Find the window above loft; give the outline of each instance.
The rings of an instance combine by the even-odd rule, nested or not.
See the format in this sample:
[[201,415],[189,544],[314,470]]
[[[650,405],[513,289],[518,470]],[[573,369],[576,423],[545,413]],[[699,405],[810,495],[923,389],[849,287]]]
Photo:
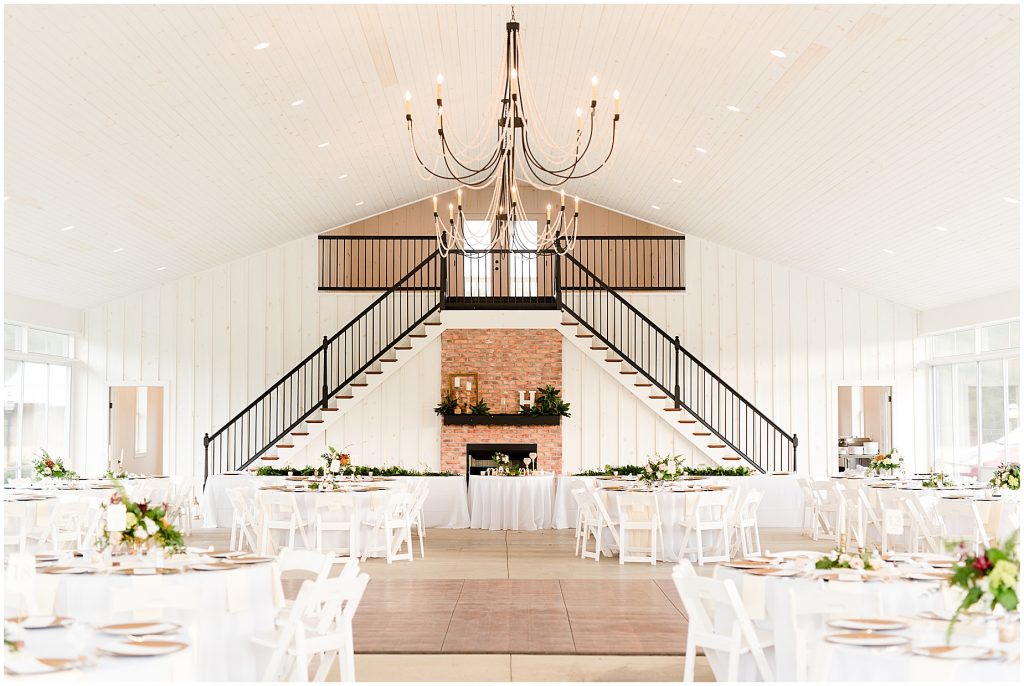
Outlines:
[[70,359],[74,355],[72,335],[65,333],[30,327],[19,324],[4,323],[5,352],[10,353],[32,355],[40,355],[50,357]]
[[1003,322],[933,334],[928,337],[929,358],[946,358],[1015,351],[1020,348],[1020,327],[1019,320]]

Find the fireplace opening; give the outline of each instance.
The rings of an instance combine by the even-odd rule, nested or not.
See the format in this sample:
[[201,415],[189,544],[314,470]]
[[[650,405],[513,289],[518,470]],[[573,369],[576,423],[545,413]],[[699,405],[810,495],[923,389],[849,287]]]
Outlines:
[[536,467],[537,444],[501,443],[486,443],[482,444],[466,444],[467,466],[467,480],[470,475],[480,475],[487,469],[495,466],[492,457],[495,453],[503,453],[509,456],[511,464],[516,465],[521,468],[525,467],[524,460],[532,455],[534,459],[531,467]]

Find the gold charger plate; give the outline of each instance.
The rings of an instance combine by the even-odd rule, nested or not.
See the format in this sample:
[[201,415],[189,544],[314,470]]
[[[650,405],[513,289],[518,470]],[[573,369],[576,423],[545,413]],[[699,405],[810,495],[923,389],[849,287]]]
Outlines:
[[[25,630],[34,630],[65,627],[74,622],[74,618],[59,616],[17,616],[19,617],[6,618],[5,621],[22,626]],[[40,625],[41,620],[51,620]]]
[[39,570],[40,573],[51,574],[67,574],[71,575],[80,574],[92,574],[96,571],[90,568],[80,567],[56,566],[52,566]]
[[[157,568],[118,568],[111,570],[111,573],[116,574],[130,576],[157,576],[181,573],[181,568],[159,567]],[[147,570],[153,570],[152,572]]]
[[[187,644],[175,641],[155,640],[143,640],[120,643],[110,643],[96,647],[97,651],[118,657],[157,657],[172,654],[187,648]],[[147,649],[152,652],[145,652]]]

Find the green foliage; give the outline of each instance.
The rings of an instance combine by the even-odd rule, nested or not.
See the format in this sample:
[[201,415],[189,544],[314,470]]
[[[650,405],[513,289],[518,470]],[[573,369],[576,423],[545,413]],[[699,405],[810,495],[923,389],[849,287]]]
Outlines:
[[455,411],[458,406],[458,401],[454,393],[450,392],[446,392],[442,397],[441,401],[434,409],[434,411],[438,416],[451,415],[455,414]]
[[475,415],[490,415],[491,411],[485,399],[481,397],[478,402],[469,406],[469,413]]
[[67,480],[75,480],[79,478],[77,473],[65,467],[61,458],[57,458],[50,456],[46,450],[42,449],[40,455],[33,464],[35,473],[41,478],[53,478]]
[[532,406],[521,405],[520,413],[524,415],[539,416],[557,416],[570,417],[570,404],[561,398],[561,391],[550,385],[537,388],[537,396]]
[[[126,510],[126,530],[119,534],[121,541],[142,544],[150,539],[171,554],[185,552],[185,543],[182,533],[170,523],[168,518],[171,514],[169,503],[153,504],[146,501],[138,502],[131,501],[119,480],[114,480],[114,485],[117,492],[111,499],[110,504],[123,503]],[[104,526],[96,541],[103,547],[111,543],[111,534]],[[100,521],[106,522],[105,515]]]
[[[376,476],[457,476],[452,472],[440,472],[412,470],[399,467],[372,467],[351,465],[342,468],[341,475],[368,476],[371,471]],[[264,466],[257,469],[256,476],[286,476],[290,475],[303,476],[323,476],[325,471],[321,468],[306,467],[300,468],[279,468]]]
[[[839,569],[856,569],[873,570],[874,568],[871,562],[871,555],[866,552],[862,552],[854,554],[848,553],[842,550],[836,549],[829,555],[823,556],[816,561],[815,568],[820,570]],[[860,564],[854,561],[860,559]]]
[[[742,466],[733,468],[719,467],[682,467],[678,473],[693,476],[721,477],[742,476],[748,476],[752,474],[752,470]],[[603,470],[590,470],[577,473],[575,476],[612,476],[615,471],[621,476],[638,476],[644,473],[644,467],[635,465],[628,465],[618,466],[606,465]]]
[[1014,531],[1001,548],[995,546],[988,548],[980,555],[967,554],[965,543],[958,544],[962,552],[961,559],[953,568],[953,574],[949,581],[950,586],[962,588],[965,592],[964,597],[954,614],[947,628],[947,641],[948,641],[961,614],[987,597],[989,608],[993,610],[999,605],[1009,612],[1015,611],[1018,607],[1017,587],[1019,578],[1020,564],[1016,549],[1020,529]]
[[942,487],[952,487],[957,484],[948,478],[943,472],[939,472],[931,475],[929,478],[922,482],[922,487],[932,489],[936,489]]
[[1020,486],[1020,465],[1013,463],[1002,463],[994,472],[989,484],[995,488],[1006,488],[1012,490],[1019,490]]

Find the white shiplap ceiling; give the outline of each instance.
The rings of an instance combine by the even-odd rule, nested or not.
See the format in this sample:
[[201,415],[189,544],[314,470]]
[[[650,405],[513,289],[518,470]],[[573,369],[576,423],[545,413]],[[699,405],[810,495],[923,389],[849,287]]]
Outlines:
[[[600,75],[602,96],[621,89],[623,117],[614,165],[568,190],[606,206],[923,309],[1018,288],[1019,205],[1004,201],[1019,194],[1019,8],[1012,6],[594,6],[520,5],[528,84],[550,137],[567,139],[594,72]],[[7,291],[83,307],[392,208],[445,188],[418,176],[407,148],[402,93],[411,89],[423,136],[429,132],[435,73],[446,75],[446,115],[457,138],[471,141],[492,104],[507,6],[49,6],[6,7],[5,286]]]

